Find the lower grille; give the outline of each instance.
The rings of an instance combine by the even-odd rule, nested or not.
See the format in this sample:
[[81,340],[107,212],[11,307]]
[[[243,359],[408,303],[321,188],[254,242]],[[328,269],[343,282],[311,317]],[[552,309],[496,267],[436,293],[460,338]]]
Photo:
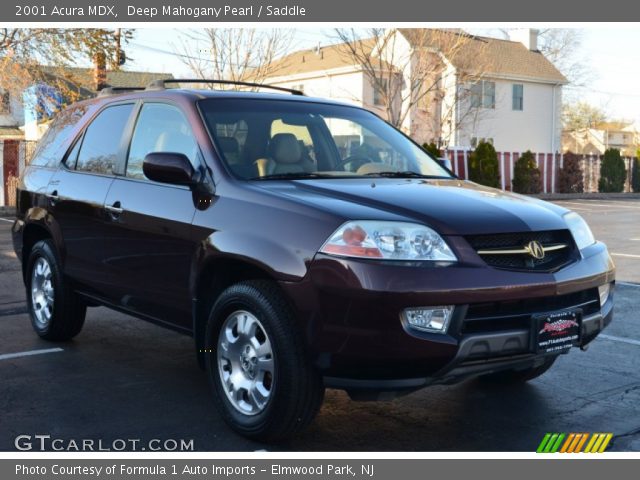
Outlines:
[[508,330],[529,329],[533,315],[568,309],[579,308],[583,309],[583,317],[596,313],[600,310],[599,297],[597,288],[558,296],[507,301],[480,303],[469,305],[461,330],[461,334],[486,333]]
[[[551,231],[512,233],[504,234],[467,236],[466,239],[479,255],[488,265],[498,269],[549,272],[555,271],[575,260],[575,249],[571,233],[567,230],[553,230]],[[541,257],[537,259],[531,251],[532,242],[542,248]]]

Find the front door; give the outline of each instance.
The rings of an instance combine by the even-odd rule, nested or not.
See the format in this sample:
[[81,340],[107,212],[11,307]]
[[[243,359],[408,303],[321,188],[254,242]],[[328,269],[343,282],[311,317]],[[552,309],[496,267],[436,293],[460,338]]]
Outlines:
[[191,263],[197,244],[191,237],[191,225],[196,209],[193,193],[189,188],[152,182],[145,177],[142,170],[143,158],[151,152],[172,152],[185,154],[196,167],[200,159],[199,148],[186,118],[178,107],[168,104],[151,102],[142,104],[131,139],[125,176],[116,178],[108,193],[105,204],[111,215],[110,229],[105,238],[105,264],[113,281],[109,294],[113,302],[124,308],[187,329],[191,328],[189,284]]

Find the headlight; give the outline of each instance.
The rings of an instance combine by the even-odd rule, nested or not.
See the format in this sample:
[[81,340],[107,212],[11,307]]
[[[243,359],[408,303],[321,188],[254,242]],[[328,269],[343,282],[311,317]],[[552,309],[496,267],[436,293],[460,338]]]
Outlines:
[[341,226],[326,242],[320,251],[327,254],[350,257],[393,260],[436,261],[454,262],[458,260],[441,236],[433,230],[423,225],[401,222],[369,221],[352,221]]
[[581,250],[595,243],[595,239],[587,223],[581,216],[574,212],[569,212],[563,216],[572,234],[577,246]]

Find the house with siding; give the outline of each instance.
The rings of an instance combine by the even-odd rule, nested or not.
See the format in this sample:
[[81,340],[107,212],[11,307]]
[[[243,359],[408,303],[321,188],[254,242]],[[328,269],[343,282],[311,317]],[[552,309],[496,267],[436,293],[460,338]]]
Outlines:
[[[558,152],[561,148],[562,87],[568,80],[538,49],[538,31],[531,29],[518,29],[513,31],[509,40],[470,35],[461,31],[439,31],[451,36],[461,36],[457,54],[447,56],[447,51],[439,51],[437,42],[431,42],[423,29],[388,29],[384,35],[393,36],[393,41],[362,39],[360,49],[381,58],[380,67],[403,75],[405,84],[410,83],[412,65],[426,55],[443,64],[437,71],[440,78],[430,80],[439,90],[432,101],[407,104],[407,113],[400,127],[418,142],[434,142],[444,148],[472,148],[481,140],[492,142],[498,151],[516,151]],[[303,90],[306,95],[333,98],[364,107],[384,117],[386,113],[378,89],[374,88],[370,74],[349,55],[345,53],[344,43],[297,51],[277,60],[270,70],[270,74],[264,83]],[[399,52],[389,56],[384,50],[390,45]]]
[[66,101],[63,94],[55,86],[63,83],[65,91],[74,93],[78,99],[90,98],[96,95],[100,89],[107,87],[128,88],[146,86],[154,80],[174,78],[171,74],[151,72],[128,71],[124,70],[114,71],[101,70],[94,68],[51,68],[43,67],[42,80],[21,91],[0,91],[0,206],[12,203],[16,179],[30,156],[36,142],[45,131],[52,116]]

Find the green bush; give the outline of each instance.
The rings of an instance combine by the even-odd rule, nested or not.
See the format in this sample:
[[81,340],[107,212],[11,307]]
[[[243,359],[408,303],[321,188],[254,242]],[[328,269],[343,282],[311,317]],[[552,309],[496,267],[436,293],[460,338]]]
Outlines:
[[632,188],[635,193],[640,193],[640,151],[638,151],[635,158],[633,159],[632,176]]
[[540,171],[538,168],[534,155],[531,151],[526,151],[516,162],[514,168],[514,177],[512,181],[513,191],[522,194],[536,194],[542,192],[542,183]]
[[439,158],[442,156],[442,152],[440,150],[433,141],[430,143],[424,143],[422,146],[424,150],[435,158]]
[[500,178],[498,158],[495,149],[492,144],[485,142],[480,142],[471,154],[469,158],[469,179],[477,183],[491,187],[499,188],[500,184]]
[[583,172],[580,163],[580,156],[569,151],[563,155],[563,167],[559,172],[557,189],[559,193],[580,193],[584,192]]
[[619,150],[614,148],[606,149],[601,165],[599,184],[599,191],[608,193],[611,192],[621,192],[623,191],[626,178],[626,171],[624,163]]

